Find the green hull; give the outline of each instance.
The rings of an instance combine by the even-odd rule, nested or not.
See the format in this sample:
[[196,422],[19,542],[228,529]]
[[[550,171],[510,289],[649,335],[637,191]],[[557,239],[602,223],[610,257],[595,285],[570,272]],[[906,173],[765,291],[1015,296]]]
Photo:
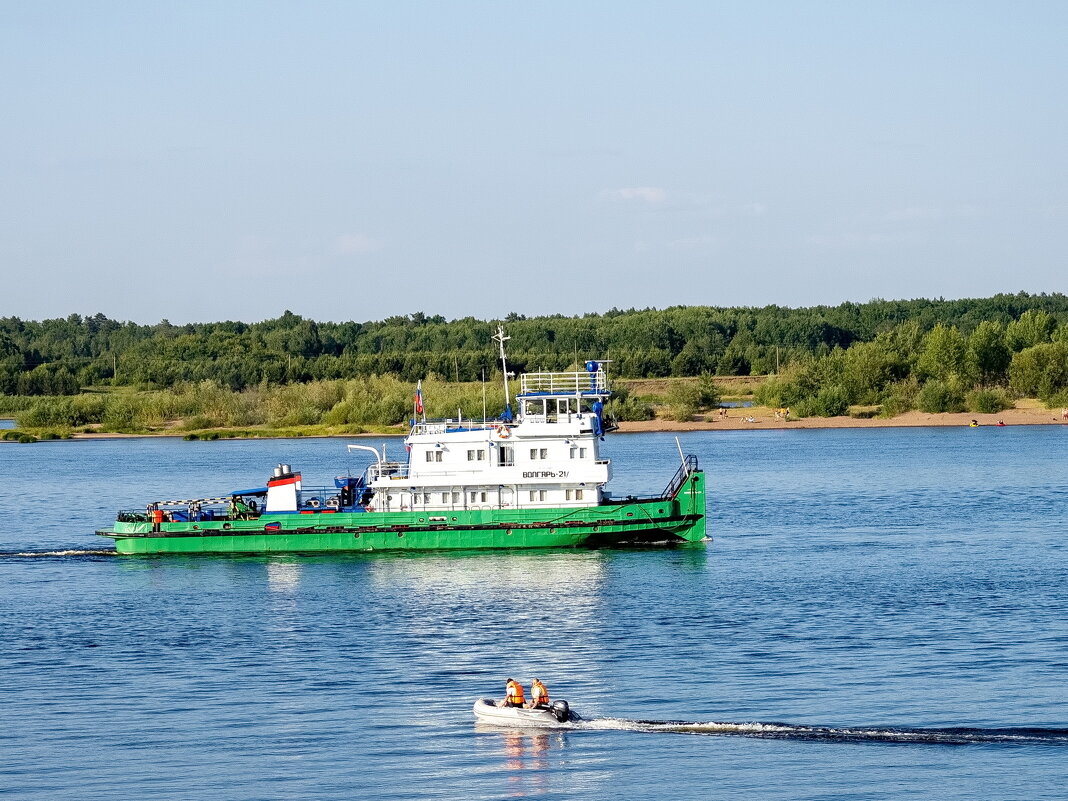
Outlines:
[[218,520],[195,523],[162,523],[156,532],[150,522],[120,522],[96,534],[114,539],[119,554],[206,553],[259,553],[460,549],[541,548],[665,541],[698,541],[705,538],[705,499],[704,474],[698,471],[689,475],[672,497],[639,500],[588,507],[528,510],[506,509],[383,513],[355,513],[265,514],[253,520]]

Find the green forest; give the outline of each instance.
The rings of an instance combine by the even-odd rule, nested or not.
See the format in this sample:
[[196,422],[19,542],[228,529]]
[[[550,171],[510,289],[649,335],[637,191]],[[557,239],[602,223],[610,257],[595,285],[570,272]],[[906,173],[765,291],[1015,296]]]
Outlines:
[[[738,308],[683,306],[664,309],[618,310],[579,316],[505,317],[510,366],[515,372],[578,369],[589,358],[609,359],[612,376],[628,378],[765,375],[755,399],[768,406],[789,406],[802,416],[843,414],[854,405],[876,406],[888,416],[919,407],[927,411],[995,410],[1011,405],[1015,397],[1038,397],[1050,406],[1068,403],[1068,296],[1018,293],[982,299],[874,301],[833,306]],[[442,387],[499,378],[500,367],[492,335],[497,321],[415,314],[368,322],[318,322],[287,312],[279,318],[256,323],[230,322],[141,325],[96,315],[37,321],[0,317],[0,396],[0,410],[38,410],[37,423],[75,426],[103,421],[114,396],[133,406],[129,393],[150,396],[161,406],[152,419],[172,414],[234,425],[250,420],[312,424],[397,423],[404,419],[413,383],[420,378]],[[221,415],[205,412],[204,397],[240,397],[258,413]],[[623,397],[616,404],[623,418],[650,415],[648,405]],[[677,403],[696,407],[710,400],[707,381]],[[481,405],[481,389],[448,400],[452,407]],[[138,426],[129,414],[112,408],[113,430]],[[86,389],[102,397],[84,399]]]

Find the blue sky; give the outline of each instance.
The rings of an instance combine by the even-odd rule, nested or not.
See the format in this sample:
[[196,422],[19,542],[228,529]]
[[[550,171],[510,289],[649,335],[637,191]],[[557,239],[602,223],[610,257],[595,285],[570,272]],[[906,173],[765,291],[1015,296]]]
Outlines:
[[1068,291],[1068,103],[1068,4],[1061,2],[586,2],[493,3],[453,2],[50,2],[0,3],[0,313],[29,319],[95,313],[141,322],[269,319],[286,309],[322,320],[366,320],[413,312],[486,318],[684,304],[797,306],[885,298],[986,296],[1001,291]]

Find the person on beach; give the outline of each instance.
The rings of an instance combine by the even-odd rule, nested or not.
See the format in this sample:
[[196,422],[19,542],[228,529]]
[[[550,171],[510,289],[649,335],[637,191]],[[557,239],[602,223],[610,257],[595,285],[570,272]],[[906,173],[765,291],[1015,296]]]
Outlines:
[[498,704],[502,707],[524,707],[524,692],[522,686],[513,679],[508,677],[506,684],[506,696],[504,700]]
[[528,707],[532,709],[545,708],[549,707],[549,697],[546,686],[538,678],[534,678],[532,684],[531,693],[532,697]]

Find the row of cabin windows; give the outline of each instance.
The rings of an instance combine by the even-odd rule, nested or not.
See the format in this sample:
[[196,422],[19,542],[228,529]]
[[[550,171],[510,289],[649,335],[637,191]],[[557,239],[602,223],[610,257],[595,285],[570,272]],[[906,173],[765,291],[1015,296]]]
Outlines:
[[[460,503],[460,492],[441,492],[441,504]],[[486,503],[486,492],[468,492],[468,501],[471,503]],[[430,492],[423,492],[423,503],[430,504]],[[415,494],[413,497],[415,501],[419,502],[419,494]],[[541,494],[545,495],[545,490]]]
[[[440,492],[440,503],[444,505],[460,503],[460,492]],[[469,491],[469,503],[487,503],[487,491]],[[547,501],[547,490],[529,490],[529,498],[530,502]],[[584,489],[566,489],[565,494],[566,500],[584,500]],[[428,506],[432,501],[432,493],[421,493],[422,503]],[[413,501],[418,502],[420,494],[414,494]]]
[[[500,446],[499,451],[499,465],[504,466],[514,466],[514,448],[509,446]],[[529,451],[530,461],[545,460],[549,458],[549,448],[531,448]],[[486,449],[467,449],[467,461],[486,461]],[[425,460],[429,463],[439,463],[443,461],[443,452],[439,450],[427,450]],[[588,449],[584,447],[572,446],[569,454],[571,459],[586,459]]]
[[[583,500],[584,494],[584,490],[580,489],[566,489],[565,494],[566,500]],[[546,501],[546,490],[529,490],[529,501]]]
[[[583,447],[571,446],[569,455],[571,459],[585,459],[587,455],[587,448]],[[544,448],[536,449],[531,447],[530,452],[530,460],[544,460],[548,458],[548,449]]]
[[546,399],[538,398],[536,399],[525,399],[523,403],[523,412],[525,416],[557,415],[582,412],[589,413],[593,410],[593,401],[585,398],[552,398]]
[[[486,449],[467,449],[467,461],[486,461]],[[443,461],[443,452],[439,450],[428,450],[426,453],[426,461],[429,463],[439,463]]]

